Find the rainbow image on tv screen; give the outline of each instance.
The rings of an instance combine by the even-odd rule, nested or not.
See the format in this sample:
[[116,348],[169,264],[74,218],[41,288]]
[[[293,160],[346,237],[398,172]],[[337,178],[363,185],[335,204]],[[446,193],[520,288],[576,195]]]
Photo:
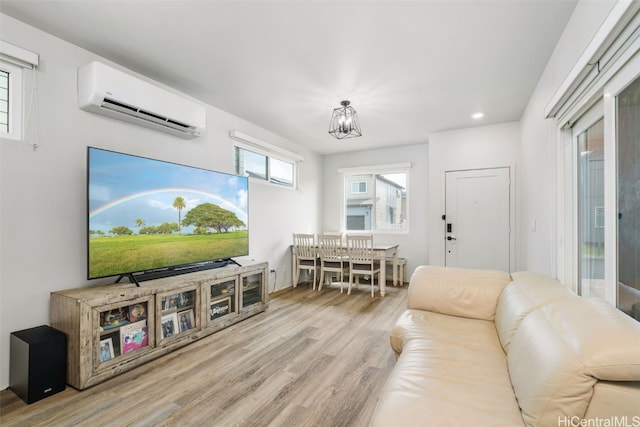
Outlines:
[[89,147],[87,167],[88,255],[88,279],[150,271],[232,258],[248,254],[248,178],[235,175]]

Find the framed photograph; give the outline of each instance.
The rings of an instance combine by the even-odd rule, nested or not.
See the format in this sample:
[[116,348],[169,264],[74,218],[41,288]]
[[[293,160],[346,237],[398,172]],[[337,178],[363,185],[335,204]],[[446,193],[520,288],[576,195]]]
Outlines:
[[178,320],[177,313],[171,313],[161,317],[161,325],[162,339],[166,339],[179,333],[178,324]]
[[147,317],[146,303],[141,303],[137,304],[129,305],[129,318],[130,322],[137,322],[141,320],[146,319]]
[[148,345],[148,332],[146,319],[137,322],[128,324],[124,326],[120,329],[121,343],[121,350],[123,354],[139,349]]
[[228,296],[227,298],[219,299],[215,301],[210,303],[210,321],[226,315],[231,312],[231,300]]
[[194,313],[193,309],[189,309],[178,313],[178,319],[180,332],[184,332],[195,327],[195,322]]
[[101,363],[109,360],[114,358],[114,351],[112,338],[108,338],[100,340],[99,355],[99,359]]
[[195,291],[187,291],[179,294],[178,295],[178,308],[180,308],[194,305],[195,293]]
[[118,357],[122,354],[120,344],[120,334],[119,330],[115,330],[115,331],[109,333],[105,335],[102,335],[100,339],[102,341],[109,339],[111,340],[114,357]]
[[178,294],[173,294],[175,295],[171,295],[163,297],[163,310],[167,310],[176,309],[178,306],[179,301],[179,297]]

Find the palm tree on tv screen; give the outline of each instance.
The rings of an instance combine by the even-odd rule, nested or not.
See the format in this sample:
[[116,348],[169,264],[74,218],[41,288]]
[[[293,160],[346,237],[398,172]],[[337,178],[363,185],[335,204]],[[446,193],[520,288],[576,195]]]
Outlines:
[[181,210],[185,208],[186,207],[186,203],[183,197],[179,196],[175,198],[173,203],[173,207],[178,210],[178,220],[179,234],[181,234]]
[[140,229],[142,227],[145,225],[145,221],[141,218],[136,218],[135,222],[135,226]]

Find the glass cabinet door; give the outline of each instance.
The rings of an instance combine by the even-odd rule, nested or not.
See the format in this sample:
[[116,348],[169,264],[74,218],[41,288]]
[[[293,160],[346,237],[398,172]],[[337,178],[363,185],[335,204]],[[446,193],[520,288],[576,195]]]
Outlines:
[[236,291],[237,287],[237,277],[230,277],[212,283],[207,286],[208,292],[208,324],[214,323],[220,319],[232,314],[237,313],[237,295]]
[[263,300],[263,286],[264,276],[262,272],[242,276],[242,308],[245,308],[254,304],[259,303]]
[[199,314],[198,293],[196,288],[177,292],[159,294],[157,298],[158,310],[160,314],[160,318],[158,336],[158,340],[164,340],[197,330],[199,329]]
[[153,306],[150,296],[142,299],[136,299],[109,305],[101,306],[94,310],[94,320],[99,326],[95,329],[98,333],[96,346],[94,367],[105,364],[141,350],[150,348],[153,344],[152,340],[153,334],[149,329],[152,323],[148,321],[153,315]]

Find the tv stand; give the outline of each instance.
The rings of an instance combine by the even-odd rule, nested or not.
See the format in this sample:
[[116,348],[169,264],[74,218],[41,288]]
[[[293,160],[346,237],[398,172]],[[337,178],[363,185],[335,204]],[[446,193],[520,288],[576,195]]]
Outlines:
[[225,267],[194,272],[137,283],[123,283],[77,288],[51,293],[50,305],[51,313],[51,326],[67,334],[69,344],[67,350],[67,383],[78,389],[85,389],[175,350],[266,310],[268,304],[267,283],[269,270],[267,263],[250,262],[241,267],[229,262]]
[[115,283],[119,283],[122,278],[126,276],[127,277],[129,278],[130,282],[135,284],[138,287],[140,287],[140,285],[138,281],[135,277],[133,273],[129,273],[120,275],[119,276],[115,282]]
[[231,258],[229,258],[225,261],[227,261],[227,265],[231,264],[235,264],[240,267],[243,266],[235,260]]

